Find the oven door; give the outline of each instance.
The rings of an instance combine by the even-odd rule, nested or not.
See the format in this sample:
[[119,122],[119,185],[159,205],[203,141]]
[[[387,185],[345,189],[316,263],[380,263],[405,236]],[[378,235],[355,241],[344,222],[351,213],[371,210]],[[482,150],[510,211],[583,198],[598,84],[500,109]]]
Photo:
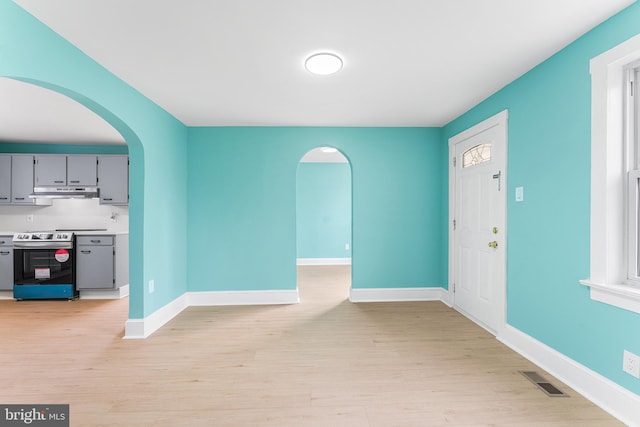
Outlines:
[[75,255],[73,249],[44,248],[14,248],[14,285],[72,285],[75,289],[75,274],[74,263]]

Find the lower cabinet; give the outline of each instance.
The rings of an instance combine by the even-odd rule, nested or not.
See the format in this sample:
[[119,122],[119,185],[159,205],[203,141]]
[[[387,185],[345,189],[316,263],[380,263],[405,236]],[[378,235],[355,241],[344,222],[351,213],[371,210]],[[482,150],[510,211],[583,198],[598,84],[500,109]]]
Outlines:
[[12,236],[8,236],[0,235],[0,291],[12,290],[14,282],[13,250],[12,243]]
[[87,235],[77,236],[76,247],[76,281],[78,290],[112,290],[128,284],[128,234],[117,234],[115,235]]

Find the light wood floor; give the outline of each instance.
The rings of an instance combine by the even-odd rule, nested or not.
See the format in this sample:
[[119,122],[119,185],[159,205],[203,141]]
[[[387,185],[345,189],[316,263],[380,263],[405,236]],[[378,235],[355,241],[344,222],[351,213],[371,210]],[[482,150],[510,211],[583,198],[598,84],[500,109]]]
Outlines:
[[146,340],[122,340],[123,328],[127,315],[127,301],[0,301],[0,403],[41,404],[70,403],[72,426],[269,426],[286,427],[399,426],[617,426],[622,424],[547,374],[538,370],[571,397],[549,398],[517,372],[539,369],[504,346],[488,333],[440,302],[352,304],[348,302],[349,267],[304,267],[299,270],[300,305],[237,307],[191,307]]

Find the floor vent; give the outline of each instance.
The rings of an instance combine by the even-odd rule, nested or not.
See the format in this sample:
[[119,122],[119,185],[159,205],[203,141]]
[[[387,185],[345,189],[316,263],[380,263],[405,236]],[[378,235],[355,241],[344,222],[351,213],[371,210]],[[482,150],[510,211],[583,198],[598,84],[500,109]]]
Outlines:
[[569,395],[563,392],[548,381],[541,375],[534,371],[519,371],[522,375],[536,385],[550,397],[569,397]]

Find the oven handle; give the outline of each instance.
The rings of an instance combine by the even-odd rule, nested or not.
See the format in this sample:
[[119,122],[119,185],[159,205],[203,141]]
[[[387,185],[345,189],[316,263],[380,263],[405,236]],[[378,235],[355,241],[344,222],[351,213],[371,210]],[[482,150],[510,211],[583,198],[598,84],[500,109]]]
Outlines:
[[47,242],[36,242],[30,241],[32,242],[13,242],[13,248],[30,249],[73,249],[73,242],[59,242],[55,243]]

